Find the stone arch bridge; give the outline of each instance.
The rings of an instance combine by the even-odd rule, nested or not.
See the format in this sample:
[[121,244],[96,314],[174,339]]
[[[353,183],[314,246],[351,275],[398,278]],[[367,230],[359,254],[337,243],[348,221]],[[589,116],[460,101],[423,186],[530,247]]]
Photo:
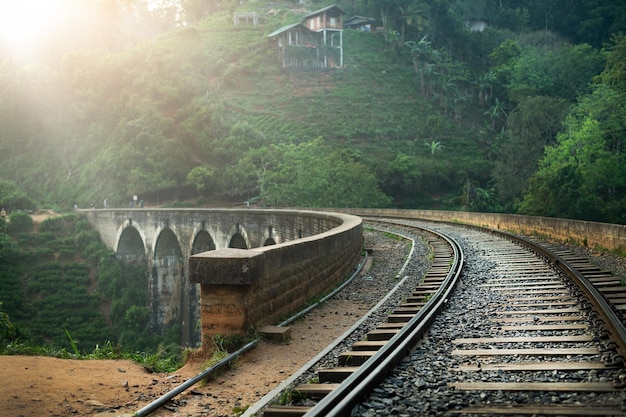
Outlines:
[[362,243],[361,219],[345,214],[292,210],[214,209],[113,209],[109,210],[81,210],[83,214],[99,233],[104,244],[115,252],[119,258],[128,262],[145,264],[147,268],[147,282],[153,330],[162,333],[172,326],[181,326],[181,344],[189,346],[197,345],[202,339],[197,323],[202,322],[202,335],[230,334],[283,317],[342,280],[358,261]]

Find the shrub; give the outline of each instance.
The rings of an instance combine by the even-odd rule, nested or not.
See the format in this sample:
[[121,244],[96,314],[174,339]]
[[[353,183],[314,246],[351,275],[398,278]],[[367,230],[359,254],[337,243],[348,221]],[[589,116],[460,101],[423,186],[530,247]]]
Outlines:
[[9,217],[10,221],[8,225],[8,232],[11,234],[28,233],[32,230],[33,226],[33,221],[31,217],[27,213],[21,212],[15,212],[11,213]]
[[41,223],[40,228],[40,232],[51,232],[58,233],[64,231],[68,225],[73,224],[75,219],[76,219],[76,215],[72,214],[62,216],[58,217],[52,217],[45,220]]
[[54,244],[57,239],[57,235],[55,233],[51,232],[42,232],[38,234],[38,239],[40,244],[50,247]]
[[29,197],[13,183],[5,180],[0,180],[0,206],[8,211],[19,210],[34,210],[36,207],[34,200]]
[[83,231],[89,231],[93,230],[93,228],[89,222],[84,218],[80,218],[75,224],[74,228],[76,233]]

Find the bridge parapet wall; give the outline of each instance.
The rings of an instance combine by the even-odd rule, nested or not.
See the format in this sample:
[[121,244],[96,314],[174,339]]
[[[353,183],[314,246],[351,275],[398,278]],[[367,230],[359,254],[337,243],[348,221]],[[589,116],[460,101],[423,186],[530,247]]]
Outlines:
[[[324,231],[319,234],[284,243],[247,250],[233,249],[217,250],[194,255],[190,259],[190,281],[201,284],[201,307],[203,344],[216,334],[227,335],[243,332],[253,327],[275,323],[300,309],[313,299],[327,292],[340,283],[357,265],[362,247],[362,222],[360,218],[343,214],[330,213],[298,212],[301,221],[319,224]],[[328,225],[335,223],[335,228],[328,229]]]
[[[357,263],[363,240],[361,218],[344,214],[296,210],[214,209],[145,209],[81,210],[98,232],[106,246],[115,251],[120,258],[133,262],[147,262],[147,282],[153,330],[163,332],[169,326],[182,325],[182,344],[198,343],[201,335],[196,334],[197,319],[202,318],[202,339],[215,334],[229,335],[259,325],[275,322],[338,284]],[[231,247],[232,238],[238,236],[245,241],[245,245]]]
[[245,236],[247,248],[262,247],[266,239],[271,238],[277,243],[289,241],[322,233],[338,225],[336,218],[329,218],[322,213],[321,217],[303,215],[304,211],[284,210],[223,209],[149,209],[81,210],[81,214],[85,215],[98,231],[106,246],[116,251],[123,231],[130,226],[138,230],[147,251],[147,256],[151,255],[160,232],[167,228],[172,229],[179,241],[184,255],[191,255],[190,248],[197,233],[203,230],[209,233],[213,240],[217,249],[227,248],[231,237],[237,232]]
[[556,218],[507,214],[428,210],[374,209],[350,209],[341,211],[363,216],[390,217],[397,217],[454,222],[486,227],[498,230],[527,234],[536,234],[564,242],[572,242],[579,245],[599,249],[615,251],[619,253],[626,253],[626,226],[624,225]]

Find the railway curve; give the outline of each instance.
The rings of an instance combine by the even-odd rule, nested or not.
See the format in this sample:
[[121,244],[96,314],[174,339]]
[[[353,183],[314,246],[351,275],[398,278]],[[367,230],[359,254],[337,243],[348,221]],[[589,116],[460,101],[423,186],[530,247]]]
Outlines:
[[594,290],[571,280],[571,274],[558,269],[565,259],[538,248],[527,249],[525,240],[506,238],[476,229],[443,224],[429,226],[456,237],[468,256],[461,283],[444,312],[437,317],[427,336],[391,375],[352,411],[352,415],[363,415],[488,416],[624,416],[626,400],[621,333],[606,319],[614,313],[604,310],[608,305],[589,299]]
[[[446,236],[453,236],[470,256],[454,294],[443,297],[442,312],[429,320],[425,325],[432,324],[428,331],[418,331],[419,343],[413,338],[411,347],[399,349],[405,354],[403,359],[379,359],[388,355],[389,340],[382,345],[366,339],[361,345],[376,345],[377,352],[364,361],[369,367],[363,366],[349,372],[343,382],[325,388],[316,380],[290,388],[300,397],[293,405],[267,407],[262,415],[269,417],[292,415],[329,416],[423,415],[428,416],[519,415],[589,415],[626,416],[626,401],[622,320],[597,289],[578,271],[569,272],[560,269],[572,255],[555,253],[541,247],[527,248],[532,242],[503,234],[498,235],[473,228],[411,220],[387,219],[388,227],[393,230],[427,226]],[[368,224],[380,224],[381,219],[368,219]],[[377,366],[377,362],[389,362],[389,366]],[[604,282],[615,284],[614,279],[604,278]],[[421,307],[412,312],[419,317]],[[419,322],[418,317],[408,321]]]
[[[457,282],[463,263],[463,256],[455,241],[425,228],[415,228],[408,233],[404,232],[399,234],[412,241],[421,240],[431,248],[431,265],[427,272],[418,276],[412,276],[412,285],[402,298],[390,306],[384,306],[385,298],[369,312],[383,310],[383,315],[378,317],[373,329],[369,329],[364,332],[366,340],[354,342],[351,350],[345,350],[334,358],[325,358],[326,364],[331,363],[330,367],[324,366],[313,371],[320,383],[296,382],[267,402],[272,404],[268,407],[256,405],[243,415],[256,415],[258,409],[263,408],[262,414],[266,417],[297,415],[313,415],[322,416],[343,415],[346,410],[354,406],[362,396],[407,354],[422,336],[439,311],[445,306],[451,293]],[[413,263],[421,263],[422,256],[409,256],[403,270]],[[314,407],[309,400],[319,400]],[[302,405],[293,403],[302,400],[306,403]],[[346,378],[339,384],[332,382]],[[343,336],[350,336],[355,329]],[[409,277],[405,277],[399,286]]]

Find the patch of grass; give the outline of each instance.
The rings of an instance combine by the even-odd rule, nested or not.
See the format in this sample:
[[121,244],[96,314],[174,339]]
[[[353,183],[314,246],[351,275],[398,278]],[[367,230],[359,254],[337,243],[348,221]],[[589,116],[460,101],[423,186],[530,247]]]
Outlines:
[[233,413],[237,416],[241,416],[249,407],[248,405],[244,406],[235,406],[233,409]]
[[172,372],[180,368],[183,363],[182,359],[183,357],[181,348],[176,345],[160,346],[157,352],[153,354],[149,354],[144,352],[125,352],[120,347],[108,342],[101,346],[97,345],[91,353],[81,353],[78,349],[76,342],[72,338],[68,331],[67,336],[71,341],[72,351],[65,349],[50,345],[31,345],[18,339],[13,340],[9,342],[0,342],[0,354],[11,355],[48,356],[63,359],[92,360],[130,360],[142,366],[148,371],[153,373]]
[[289,388],[289,389],[284,390],[281,394],[277,402],[281,405],[288,405],[293,404],[294,401],[305,398],[297,389],[293,388]]
[[405,239],[405,238],[397,234],[389,232],[383,232],[383,235],[388,238],[397,241],[401,241]]
[[129,358],[141,365],[150,372],[172,372],[180,368],[182,364],[182,348],[177,345],[171,344],[169,345],[160,345],[156,353],[152,354],[138,353],[140,354],[130,354]]

